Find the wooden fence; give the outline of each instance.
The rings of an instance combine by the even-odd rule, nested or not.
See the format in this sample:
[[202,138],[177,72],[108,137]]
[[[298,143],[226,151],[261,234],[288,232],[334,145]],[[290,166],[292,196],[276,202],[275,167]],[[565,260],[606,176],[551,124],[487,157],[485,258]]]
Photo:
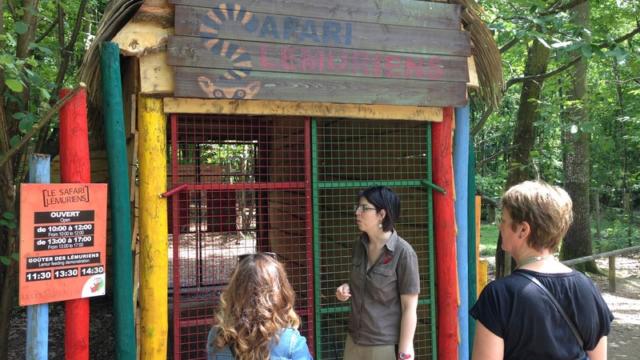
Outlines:
[[615,260],[616,256],[625,255],[640,251],[640,246],[633,246],[625,248],[616,250],[573,259],[564,261],[561,262],[568,266],[572,266],[601,258],[609,257],[609,273],[608,278],[609,284],[609,288],[611,292],[616,292],[616,278],[615,274],[616,270]]

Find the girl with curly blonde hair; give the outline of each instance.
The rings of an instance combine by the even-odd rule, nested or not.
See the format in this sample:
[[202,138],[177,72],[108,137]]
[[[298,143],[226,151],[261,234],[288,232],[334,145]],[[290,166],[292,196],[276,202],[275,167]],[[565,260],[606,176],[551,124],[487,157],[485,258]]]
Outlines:
[[297,329],[301,321],[294,310],[295,294],[289,282],[283,265],[267,253],[250,254],[241,259],[221,297],[220,309],[216,316],[217,324],[211,329],[207,343],[208,359],[271,360],[303,360],[312,359],[304,338]]

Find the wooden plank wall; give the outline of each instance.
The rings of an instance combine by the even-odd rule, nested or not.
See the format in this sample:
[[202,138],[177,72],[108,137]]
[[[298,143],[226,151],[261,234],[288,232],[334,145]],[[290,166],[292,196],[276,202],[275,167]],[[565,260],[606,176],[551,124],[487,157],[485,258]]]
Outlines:
[[172,0],[175,5],[175,36],[169,37],[167,62],[174,67],[175,97],[301,101],[358,104],[380,104],[414,106],[444,106],[466,104],[466,84],[469,80],[467,58],[470,54],[469,36],[460,27],[460,7],[456,5],[409,0],[358,1],[354,0],[313,2],[308,0],[238,0],[232,3],[207,0]]

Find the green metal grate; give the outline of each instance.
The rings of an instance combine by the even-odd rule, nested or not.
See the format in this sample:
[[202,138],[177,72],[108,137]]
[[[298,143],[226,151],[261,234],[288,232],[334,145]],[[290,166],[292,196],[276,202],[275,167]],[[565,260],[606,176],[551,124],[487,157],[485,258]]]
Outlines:
[[346,119],[319,119],[312,122],[312,154],[314,253],[316,332],[316,358],[321,360],[342,359],[350,307],[349,303],[340,303],[335,297],[335,288],[348,280],[351,263],[351,252],[353,244],[359,235],[354,219],[352,207],[357,201],[357,195],[360,190],[373,185],[387,185],[401,197],[402,214],[396,228],[400,236],[412,244],[418,255],[421,280],[421,290],[418,312],[418,325],[415,337],[416,359],[434,359],[436,352],[435,325],[435,290],[434,283],[432,190],[437,188],[431,182],[430,124],[421,122],[352,120]]

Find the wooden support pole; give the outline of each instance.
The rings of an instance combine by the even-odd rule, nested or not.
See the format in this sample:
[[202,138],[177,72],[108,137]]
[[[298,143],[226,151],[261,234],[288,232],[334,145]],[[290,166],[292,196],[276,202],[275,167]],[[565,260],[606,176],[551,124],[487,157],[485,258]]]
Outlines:
[[124,111],[120,68],[119,49],[116,44],[108,42],[101,45],[101,68],[104,121],[107,156],[109,167],[109,192],[111,223],[111,240],[113,255],[113,278],[115,337],[116,346],[115,351],[117,359],[136,360],[136,355],[134,314],[133,307],[131,233],[131,212],[129,198],[129,184],[126,139],[124,124]]
[[[26,359],[31,360],[48,360],[48,335],[49,313],[48,303],[33,305],[27,307],[27,328],[26,351]],[[33,154],[29,161],[29,183],[50,183],[50,155],[46,154]]]
[[[82,89],[60,109],[60,157],[61,183],[91,183],[90,159],[88,137],[86,90]],[[90,306],[89,299],[79,299],[65,301],[65,360],[89,360],[89,322]],[[70,90],[63,88],[60,95],[62,99]]]
[[457,311],[459,300],[456,259],[454,192],[452,154],[453,108],[444,108],[443,121],[432,125],[433,182],[445,190],[445,194],[434,190],[433,196],[434,206],[434,216],[437,220],[434,225],[435,242],[438,316],[437,323],[438,330],[437,351],[437,359],[442,360],[458,360],[458,332]]
[[608,273],[609,288],[610,292],[615,293],[616,289],[616,257],[614,256],[609,256],[609,275]]
[[167,200],[160,195],[167,191],[166,120],[163,111],[162,100],[141,96],[139,100],[139,148],[138,152],[139,166],[139,193],[140,199],[139,218],[140,260],[140,315],[141,319],[140,350],[140,358],[147,360],[166,359],[167,351],[168,321],[168,247]]
[[[477,289],[479,248],[477,240],[480,232],[479,219],[479,210],[476,205],[478,196],[475,195],[476,191],[475,174],[475,155],[473,138],[470,134],[469,138],[468,185],[468,194],[467,198],[469,230],[468,233],[468,262],[469,266],[468,283],[468,306],[471,307],[476,301],[478,296]],[[473,340],[475,336],[476,324],[475,319],[469,318],[469,329],[468,333],[469,343],[469,354],[473,354]]]
[[459,358],[464,359],[469,359],[469,306],[469,275],[468,240],[469,226],[471,222],[468,209],[469,201],[468,197],[469,159],[469,141],[470,133],[469,110],[468,105],[464,107],[455,109],[455,123],[453,155],[454,169],[455,197],[456,241],[456,255],[458,275],[459,293],[458,319],[459,325],[459,342],[458,346]]
[[479,261],[478,276],[478,293],[481,293],[485,286],[487,285],[488,281],[488,270],[489,264],[488,260],[482,259]]

